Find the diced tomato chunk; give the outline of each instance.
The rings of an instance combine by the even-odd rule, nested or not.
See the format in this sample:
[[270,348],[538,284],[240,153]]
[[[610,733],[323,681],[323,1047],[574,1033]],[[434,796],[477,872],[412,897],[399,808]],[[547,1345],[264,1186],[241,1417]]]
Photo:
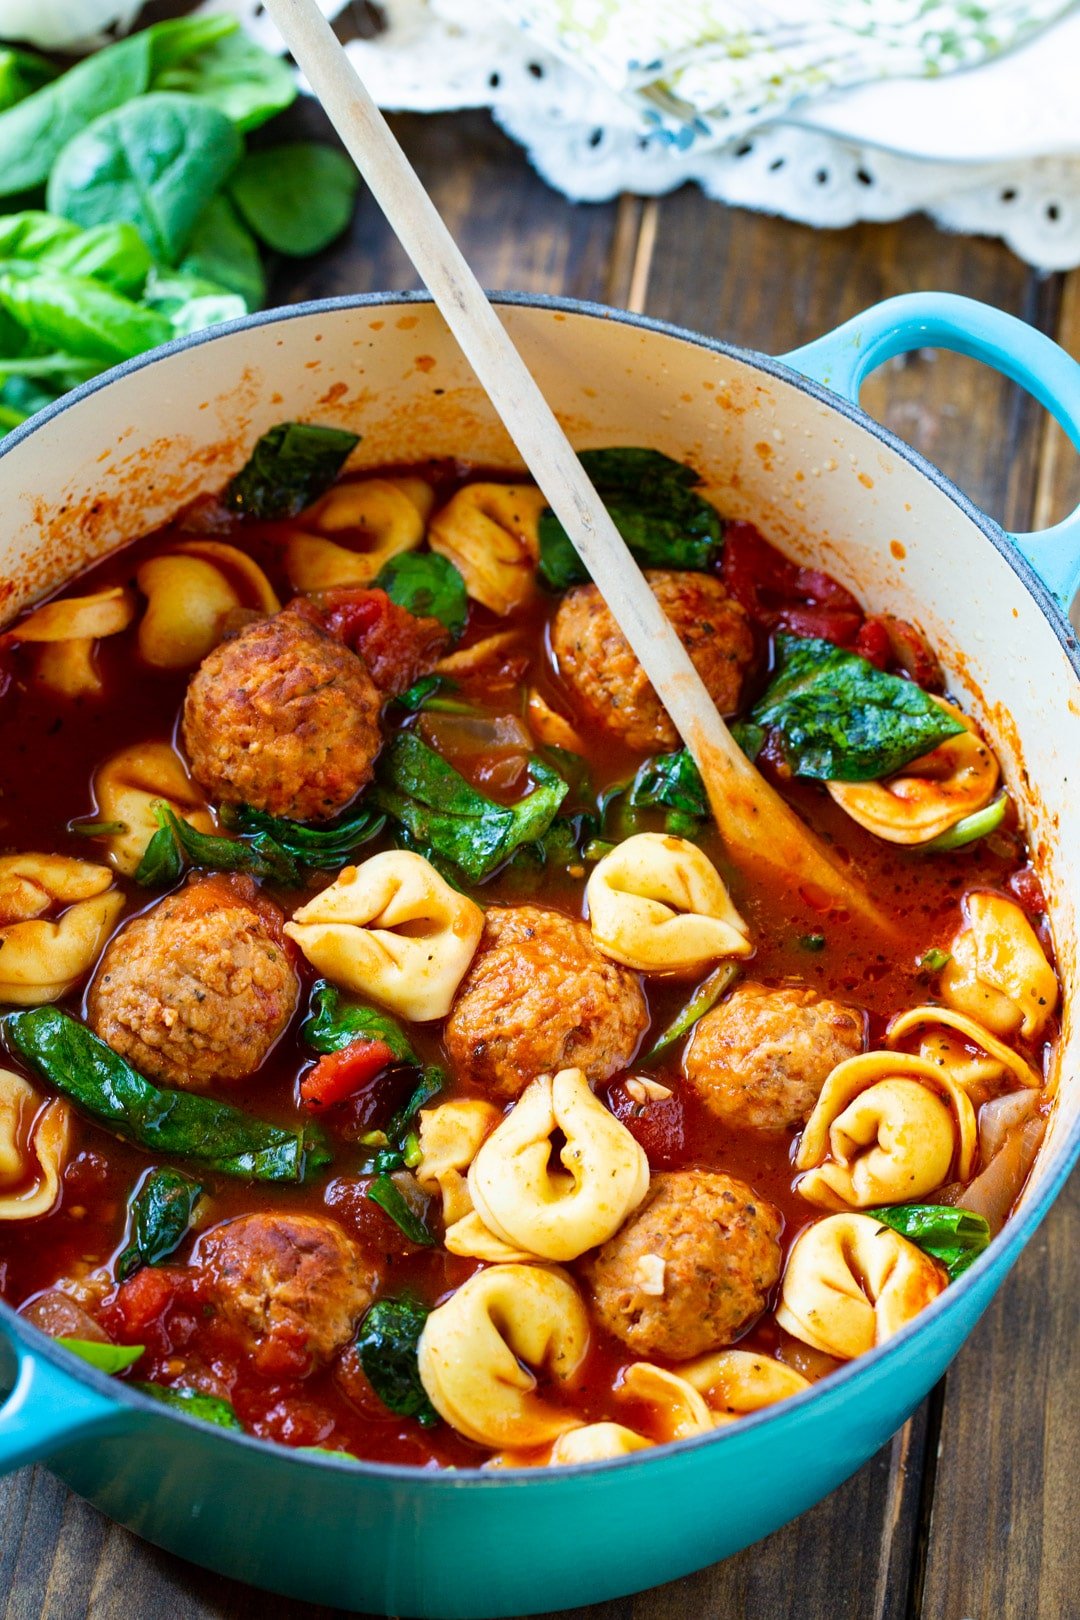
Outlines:
[[829,607],[808,605],[781,608],[778,613],[776,627],[796,636],[825,639],[839,646],[850,646],[860,629],[861,615]]
[[891,643],[886,629],[880,618],[872,617],[866,620],[859,630],[854,643],[854,650],[880,669],[886,669],[891,659]]
[[725,584],[754,621],[769,631],[781,629],[796,635],[827,639],[842,645],[850,645],[863,621],[861,605],[846,588],[824,571],[801,567],[783,556],[751,523],[733,522],[726,526],[722,576]]
[[170,1268],[144,1266],[118,1288],[113,1305],[114,1311],[118,1314],[123,1335],[136,1341],[149,1328],[156,1325],[177,1296],[180,1280],[176,1272]]
[[300,1098],[304,1106],[313,1111],[324,1109],[345,1100],[361,1089],[393,1062],[394,1055],[388,1043],[375,1039],[361,1039],[336,1052],[324,1055],[300,1082]]
[[376,589],[342,588],[325,592],[319,599],[325,628],[361,655],[377,688],[385,696],[399,695],[423,675],[429,673],[450,642],[449,632],[439,620],[431,617],[418,617],[391,601],[386,592]]

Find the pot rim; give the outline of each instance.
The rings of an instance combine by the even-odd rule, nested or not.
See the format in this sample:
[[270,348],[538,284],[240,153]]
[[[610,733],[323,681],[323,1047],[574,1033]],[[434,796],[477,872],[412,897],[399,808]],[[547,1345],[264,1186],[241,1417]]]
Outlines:
[[[736,1443],[764,1425],[793,1421],[811,1401],[840,1400],[893,1359],[937,1319],[960,1311],[964,1299],[991,1266],[1003,1273],[996,1288],[1060,1192],[1080,1153],[1080,1116],[1056,1152],[1058,1163],[1031,1201],[1009,1222],[972,1266],[894,1336],[803,1391],[711,1432],[619,1457],[556,1468],[460,1469],[451,1473],[327,1454],[320,1456],[235,1431],[218,1429],[149,1397],[82,1362],[20,1316],[0,1298],[0,1322],[31,1357],[40,1357],[121,1407],[175,1421],[235,1445],[274,1450],[280,1461],[424,1486],[428,1490],[491,1489],[533,1483],[556,1489],[558,1480],[618,1469],[654,1468],[708,1446]],[[1080,682],[1080,648],[1076,632],[1043,581],[1003,529],[932,463],[857,406],[770,355],[745,349],[668,322],[596,302],[551,295],[501,291],[489,294],[493,303],[610,321],[723,355],[796,388],[877,438],[951,500],[1003,557],[1040,608]],[[184,336],[120,364],[77,387],[14,429],[0,443],[0,460],[74,406],[125,377],[224,336],[290,320],[389,305],[434,303],[423,289],[345,295],[262,310]]]

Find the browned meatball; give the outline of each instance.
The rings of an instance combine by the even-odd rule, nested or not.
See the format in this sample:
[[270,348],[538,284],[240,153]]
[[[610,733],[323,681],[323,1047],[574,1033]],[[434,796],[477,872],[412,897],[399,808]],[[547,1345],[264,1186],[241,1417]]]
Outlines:
[[455,999],[444,1032],[447,1051],[458,1072],[499,1097],[516,1098],[536,1075],[579,1066],[591,1079],[604,1080],[629,1063],[649,1019],[638,976],[600,954],[585,923],[544,907],[524,906],[489,909],[479,949]]
[[300,981],[284,948],[281,915],[269,900],[258,896],[250,880],[214,877],[197,880],[127,924],[113,939],[103,956],[88,995],[88,1018],[96,1034],[147,1076],[170,1085],[198,1089],[217,1081],[236,1081],[254,1073],[280,1036],[296,1007]]
[[780,1213],[743,1182],[726,1174],[688,1170],[653,1176],[647,1199],[621,1229],[583,1265],[599,1321],[636,1354],[680,1361],[732,1344],[766,1307],[767,1296],[780,1275],[781,1255],[778,1239],[782,1224]]
[[212,1230],[199,1246],[199,1261],[213,1282],[213,1297],[221,1317],[242,1337],[251,1356],[268,1365],[298,1351],[310,1368],[325,1363],[351,1339],[357,1322],[373,1299],[378,1280],[375,1268],[335,1221],[317,1215],[257,1213],[233,1219]]
[[225,803],[245,803],[273,814],[299,820],[328,819],[341,809],[371,780],[373,762],[380,748],[379,695],[361,658],[304,615],[288,610],[248,626],[238,635],[221,643],[204,659],[188,685],[181,732],[194,777],[214,800]]
[[[590,584],[570,590],[559,607],[552,629],[552,643],[559,669],[584,712],[632,748],[644,751],[677,746],[678,734],[596,587]],[[754,643],[746,614],[718,579],[700,573],[650,570],[645,575],[660,605],[678,633],[716,705],[726,715],[738,708],[744,672],[753,657]]]
[[710,1112],[731,1126],[776,1132],[805,1124],[833,1067],[864,1049],[865,1014],[806,988],[769,989],[760,983],[746,982],[698,1022],[684,1061],[686,1083]]

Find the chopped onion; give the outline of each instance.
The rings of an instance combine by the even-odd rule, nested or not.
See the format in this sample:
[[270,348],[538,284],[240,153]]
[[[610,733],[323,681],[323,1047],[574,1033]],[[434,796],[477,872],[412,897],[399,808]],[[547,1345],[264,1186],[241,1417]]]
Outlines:
[[1040,1093],[1032,1088],[1025,1088],[999,1097],[983,1105],[979,1112],[979,1146],[980,1162],[987,1166],[1004,1146],[1008,1135],[1026,1122],[1033,1115]]
[[97,1321],[75,1300],[61,1290],[47,1290],[21,1307],[19,1313],[23,1318],[52,1338],[76,1338],[88,1341],[108,1343],[109,1339]]
[[1045,1131],[1046,1121],[1041,1115],[1033,1114],[1022,1126],[1006,1135],[1002,1148],[963,1193],[959,1206],[985,1217],[994,1235],[1001,1230],[1032,1166]]
[[499,753],[515,753],[527,755],[533,750],[533,741],[523,722],[517,716],[458,715],[424,714],[420,722],[420,730],[425,740],[447,757]]

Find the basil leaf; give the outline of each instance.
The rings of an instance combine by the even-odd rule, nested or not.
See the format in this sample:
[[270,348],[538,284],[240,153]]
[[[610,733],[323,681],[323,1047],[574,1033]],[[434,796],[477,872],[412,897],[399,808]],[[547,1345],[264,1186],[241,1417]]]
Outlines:
[[388,1410],[402,1416],[417,1418],[424,1426],[433,1426],[439,1419],[427,1396],[420,1377],[417,1354],[418,1343],[429,1313],[426,1307],[409,1298],[382,1299],[370,1308],[360,1324],[356,1345],[362,1369],[376,1395]]
[[338,990],[326,981],[318,981],[313,988],[307,1017],[301,1027],[300,1034],[305,1043],[320,1054],[330,1054],[344,1049],[359,1039],[381,1040],[389,1047],[397,1061],[407,1064],[418,1064],[419,1060],[408,1038],[396,1020],[387,1012],[361,1005],[343,1005]]
[[249,310],[258,309],[266,297],[266,279],[256,242],[225,194],[213,198],[198,217],[177,268],[182,272],[205,279],[241,297]]
[[145,1347],[141,1345],[130,1346],[73,1337],[60,1337],[56,1341],[95,1369],[109,1375],[114,1375],[126,1370],[137,1362],[144,1353]]
[[383,756],[369,798],[402,825],[411,839],[452,864],[471,882],[484,881],[521,846],[543,838],[569,789],[559,774],[534,755],[528,764],[534,786],[531,792],[514,806],[501,806],[473,788],[442,756],[425,744],[414,732],[399,733]]
[[1007,793],[1002,792],[986,806],[959,821],[929,842],[916,846],[919,851],[926,853],[943,853],[963,848],[995,831],[1004,819],[1009,801]]
[[302,142],[268,148],[248,154],[236,171],[228,190],[248,226],[267,246],[289,257],[305,257],[322,251],[346,229],[353,214],[359,179],[352,163],[339,149],[318,143]]
[[[0,266],[0,307],[39,347],[60,352],[61,360],[90,361],[93,371],[129,358],[168,340],[172,330],[167,319],[88,277],[71,275],[47,265],[8,261]],[[0,372],[14,369],[5,361],[0,361]]]
[[234,169],[241,152],[240,138],[227,117],[211,104],[183,95],[156,93],[141,97],[96,119],[64,148],[51,171],[47,191],[48,207],[86,227],[125,220],[136,226],[157,262],[173,266],[186,248],[200,214]]
[[222,821],[242,835],[271,840],[274,846],[299,865],[314,869],[330,869],[347,863],[359,848],[380,832],[385,824],[386,817],[365,808],[332,824],[315,826],[278,817],[246,805],[222,807]]
[[331,1156],[320,1131],[311,1125],[298,1129],[276,1125],[248,1115],[229,1105],[189,1092],[159,1089],[70,1015],[54,1007],[42,1006],[9,1015],[3,1024],[9,1047],[29,1064],[31,1068],[97,1122],[135,1144],[155,1152],[189,1158],[224,1174],[257,1181],[299,1183],[307,1171],[325,1166]]
[[820,638],[776,637],[777,667],[769,688],[750,713],[754,722],[777,729],[788,765],[799,776],[822,780],[865,781],[884,777],[965,729],[915,683],[879,670],[867,660]]
[[384,590],[393,602],[417,617],[434,617],[445,625],[456,639],[464,630],[468,616],[468,598],[464,580],[458,569],[447,559],[435,553],[406,553],[391,558],[382,568],[375,581],[376,587]]
[[651,1047],[638,1061],[642,1064],[654,1063],[669,1050],[678,1040],[691,1031],[696,1024],[720,999],[739,975],[740,969],[736,963],[729,961],[723,963],[700,984],[689,1001],[665,1028]]
[[421,1246],[434,1246],[435,1240],[422,1219],[414,1212],[397,1186],[388,1174],[382,1172],[370,1183],[365,1196],[384,1210],[395,1223],[411,1243]]
[[202,1185],[178,1170],[162,1167],[150,1171],[139,1187],[132,1202],[129,1223],[129,1241],[117,1260],[114,1274],[122,1282],[142,1266],[157,1264],[175,1251],[189,1231],[195,1209],[204,1190]]
[[185,1413],[190,1417],[229,1430],[242,1432],[243,1426],[229,1402],[190,1388],[170,1387],[141,1381],[133,1386],[139,1391],[164,1405]]
[[[637,560],[645,567],[703,570],[710,567],[722,550],[723,523],[713,506],[694,491],[701,480],[693,469],[651,449],[619,448],[582,452],[579,458],[619,531]],[[540,577],[553,589],[562,590],[589,577],[560,521],[546,508],[539,521]]]
[[990,1226],[983,1216],[956,1207],[912,1204],[869,1209],[864,1213],[898,1232],[944,1266],[951,1281],[955,1281],[990,1244]]
[[151,88],[156,91],[178,92],[200,97],[220,109],[242,132],[254,129],[291,105],[297,94],[293,73],[285,60],[271,54],[236,29],[178,63],[167,64],[152,77]]
[[246,516],[274,520],[295,516],[331,487],[360,436],[337,428],[315,424],[281,422],[260,437],[244,467],[232,478],[223,495],[224,505]]

